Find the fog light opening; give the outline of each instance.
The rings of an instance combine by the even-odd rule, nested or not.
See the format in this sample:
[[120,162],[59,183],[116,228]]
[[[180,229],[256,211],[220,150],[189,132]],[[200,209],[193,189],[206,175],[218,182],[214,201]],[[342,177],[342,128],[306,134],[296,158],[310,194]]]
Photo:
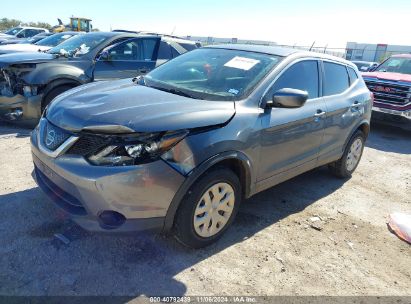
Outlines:
[[99,216],[99,222],[101,227],[105,229],[115,229],[121,226],[126,220],[125,216],[118,212],[114,211],[106,211],[108,210],[101,212]]

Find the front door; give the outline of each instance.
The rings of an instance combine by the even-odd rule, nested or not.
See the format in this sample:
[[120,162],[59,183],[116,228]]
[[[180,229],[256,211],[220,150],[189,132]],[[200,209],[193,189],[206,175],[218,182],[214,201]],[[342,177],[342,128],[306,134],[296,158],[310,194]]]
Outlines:
[[262,181],[281,173],[303,165],[308,162],[316,162],[324,133],[324,126],[326,113],[324,102],[320,95],[319,66],[317,60],[307,60],[297,62],[287,69],[277,80],[264,98],[271,98],[274,93],[283,88],[301,89],[308,92],[309,98],[305,104],[299,108],[274,108],[265,110],[265,114],[261,118],[262,127],[261,136],[261,152],[258,181]]
[[156,60],[154,59],[158,46],[158,39],[154,38],[134,38],[119,43],[104,50],[97,59],[94,70],[94,80],[110,80],[134,77],[140,75],[147,73],[155,68]]

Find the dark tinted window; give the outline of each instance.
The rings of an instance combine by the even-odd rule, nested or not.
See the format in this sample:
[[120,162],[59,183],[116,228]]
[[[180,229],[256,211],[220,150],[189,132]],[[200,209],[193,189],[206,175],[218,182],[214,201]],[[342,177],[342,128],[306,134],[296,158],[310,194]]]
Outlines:
[[319,97],[319,87],[318,70],[318,66],[317,61],[302,61],[295,64],[289,68],[278,78],[270,92],[270,95],[274,94],[277,91],[284,88],[289,88],[302,90],[307,91],[310,99]]
[[173,47],[171,47],[172,51],[172,54],[173,58],[177,57],[181,54]]
[[188,51],[190,51],[195,49],[198,47],[194,44],[183,43],[179,43],[182,47]]
[[165,42],[164,41],[160,41],[160,44],[158,52],[158,59],[168,60],[172,59],[172,53],[171,46]]
[[355,70],[349,67],[347,67],[350,81],[350,84],[353,84],[358,78],[358,77],[355,71],[353,71]]
[[152,60],[153,54],[156,44],[156,39],[144,39],[138,38],[140,39],[135,39],[126,41],[115,46],[109,50],[110,60],[133,61],[140,61],[142,60],[147,61]]
[[324,62],[325,79],[324,84],[324,96],[339,94],[345,91],[349,86],[349,80],[347,72],[346,67],[342,65],[326,62]]
[[143,60],[147,61],[150,60],[154,60],[154,51],[157,43],[157,39],[144,39],[143,42]]

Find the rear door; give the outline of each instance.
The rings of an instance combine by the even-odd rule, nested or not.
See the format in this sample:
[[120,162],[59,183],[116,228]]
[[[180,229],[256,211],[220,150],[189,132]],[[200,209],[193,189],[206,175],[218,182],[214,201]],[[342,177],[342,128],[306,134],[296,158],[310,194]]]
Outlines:
[[159,38],[134,38],[119,43],[113,46],[107,48],[101,52],[96,61],[94,72],[94,80],[110,80],[134,77],[148,72],[155,68],[156,62],[155,58],[157,53]]
[[259,182],[286,171],[291,170],[304,164],[309,162],[315,164],[317,159],[324,132],[325,106],[320,93],[320,83],[319,66],[318,61],[313,59],[300,61],[292,65],[283,72],[275,82],[264,98],[271,99],[273,94],[277,91],[284,88],[300,89],[308,92],[309,98],[303,107],[297,108],[274,108],[266,110],[262,118],[261,149],[261,155],[259,171]]
[[364,112],[364,90],[357,74],[352,68],[336,62],[326,61],[322,62],[324,76],[323,87],[323,96],[327,111],[327,116],[326,120],[324,137],[321,149],[321,159],[326,160],[342,153],[344,145],[352,130],[360,120]]

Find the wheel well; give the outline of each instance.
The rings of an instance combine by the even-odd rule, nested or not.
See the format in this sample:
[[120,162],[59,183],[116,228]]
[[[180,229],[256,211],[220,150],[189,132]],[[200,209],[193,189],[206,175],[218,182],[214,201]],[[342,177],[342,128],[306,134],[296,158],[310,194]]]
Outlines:
[[82,84],[74,80],[68,79],[58,79],[60,80],[53,81],[48,84],[44,90],[44,95],[42,101],[42,106],[43,104],[47,98],[48,94],[55,89],[62,86],[69,86],[72,88],[80,85]]
[[210,167],[207,171],[211,170],[217,167],[229,168],[232,171],[236,174],[240,181],[242,192],[242,197],[245,198],[248,196],[249,192],[249,184],[248,177],[247,179],[248,174],[241,160],[233,158],[228,158],[230,159],[224,159]]
[[357,130],[361,130],[364,134],[367,139],[370,130],[370,126],[366,123],[364,123],[360,125]]

